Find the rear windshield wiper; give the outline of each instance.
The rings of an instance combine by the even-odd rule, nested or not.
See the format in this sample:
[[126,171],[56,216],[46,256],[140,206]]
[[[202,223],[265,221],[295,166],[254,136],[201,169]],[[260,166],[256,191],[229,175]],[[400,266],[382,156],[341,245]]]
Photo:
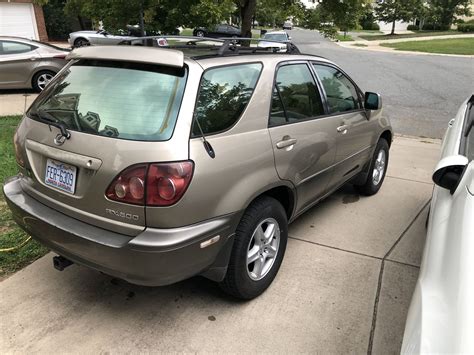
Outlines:
[[62,137],[66,137],[65,138],[70,140],[71,134],[67,129],[66,125],[62,122],[60,122],[51,115],[43,110],[38,110],[35,112],[30,112],[30,116],[34,117],[40,121],[44,123],[48,124],[48,126],[53,126],[59,129],[61,133],[60,133]]

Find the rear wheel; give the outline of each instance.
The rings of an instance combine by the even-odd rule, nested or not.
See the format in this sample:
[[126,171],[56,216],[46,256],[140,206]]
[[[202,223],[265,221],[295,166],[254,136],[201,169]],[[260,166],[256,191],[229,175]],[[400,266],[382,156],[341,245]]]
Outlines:
[[254,201],[246,210],[237,228],[234,244],[226,276],[220,287],[227,293],[235,297],[243,299],[251,299],[257,297],[267,289],[275,277],[280,267],[286,248],[288,234],[287,217],[282,205],[276,200],[270,197],[264,196]]
[[362,194],[368,196],[376,194],[379,190],[384,180],[388,164],[389,154],[389,148],[388,143],[385,139],[381,138],[378,142],[371,161],[370,163],[368,176],[366,181],[360,185],[356,185],[357,190]]
[[44,70],[39,72],[35,74],[32,80],[32,85],[34,90],[38,92],[41,92],[52,79],[52,78],[57,74],[51,71]]
[[205,35],[204,31],[200,30],[196,31],[196,36],[199,37],[204,37]]

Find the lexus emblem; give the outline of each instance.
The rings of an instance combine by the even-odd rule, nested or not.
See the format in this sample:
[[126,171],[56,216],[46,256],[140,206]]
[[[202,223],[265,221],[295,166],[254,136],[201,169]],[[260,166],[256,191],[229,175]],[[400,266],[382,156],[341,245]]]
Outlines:
[[56,137],[54,139],[54,144],[58,146],[62,145],[64,143],[67,138],[67,137],[60,133],[58,133]]

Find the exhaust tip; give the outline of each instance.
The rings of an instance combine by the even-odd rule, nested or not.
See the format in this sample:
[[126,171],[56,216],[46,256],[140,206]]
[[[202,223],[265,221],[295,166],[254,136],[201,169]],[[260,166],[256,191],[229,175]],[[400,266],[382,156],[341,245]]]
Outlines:
[[60,271],[62,271],[69,266],[73,264],[73,262],[61,256],[57,256],[53,257],[53,264],[54,268]]

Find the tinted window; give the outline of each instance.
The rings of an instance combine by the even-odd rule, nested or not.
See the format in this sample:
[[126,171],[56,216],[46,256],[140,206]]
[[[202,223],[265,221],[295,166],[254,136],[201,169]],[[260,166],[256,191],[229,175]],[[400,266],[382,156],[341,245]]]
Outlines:
[[6,55],[11,54],[17,54],[24,53],[32,51],[32,50],[36,48],[27,44],[17,42],[5,41],[0,41],[0,54]]
[[314,64],[314,67],[323,86],[326,93],[329,108],[331,113],[343,112],[358,109],[360,108],[359,98],[355,87],[349,79],[340,71],[334,68],[327,66]]
[[[244,64],[211,69],[205,72],[202,78],[195,113],[195,120],[199,120],[199,123],[205,135],[227,130],[237,122],[248,103],[252,95],[262,68],[261,64]],[[193,135],[200,136],[199,126],[195,123],[193,126]]]
[[324,110],[319,92],[315,84],[308,66],[305,64],[294,64],[282,66],[278,69],[275,86],[273,94],[270,121],[271,126],[294,122],[311,118],[324,114]]
[[45,93],[46,97],[33,106],[29,113],[32,118],[39,116],[63,122],[69,129],[114,138],[147,141],[160,141],[169,139],[172,134],[178,114],[184,89],[186,77],[186,70],[138,63],[91,61],[82,61],[70,67]]

